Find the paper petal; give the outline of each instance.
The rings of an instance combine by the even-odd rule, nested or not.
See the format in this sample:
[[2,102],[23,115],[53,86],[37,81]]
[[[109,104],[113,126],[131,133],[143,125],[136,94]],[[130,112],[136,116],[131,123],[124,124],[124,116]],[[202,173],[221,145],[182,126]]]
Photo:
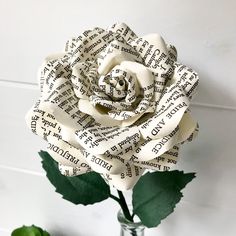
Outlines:
[[46,58],[42,66],[41,65],[40,76],[40,83],[42,96],[46,95],[47,97],[47,94],[53,92],[54,88],[55,81],[59,78],[62,77],[69,79],[71,75],[71,71],[69,63],[70,57],[65,53],[57,53],[59,54],[54,54]]
[[66,166],[59,163],[58,166],[61,173],[62,174],[66,176],[71,176],[69,177],[76,176],[87,173],[91,171],[92,171],[90,166],[88,165],[83,167],[79,166],[81,167],[76,167]]
[[145,170],[141,168],[132,164],[127,163],[126,166],[126,171],[123,172],[123,173],[116,175],[106,175],[106,177],[111,185],[112,185],[117,189],[121,191],[125,191],[131,189],[137,182],[142,175],[144,171]]
[[185,93],[182,88],[175,84],[167,89],[166,90],[164,95],[161,99],[156,109],[154,116],[149,119],[145,122],[139,126],[140,131],[142,135],[146,140],[148,138],[153,139],[157,139],[165,136],[169,134],[176,128],[180,121],[185,111],[188,107],[190,103],[188,98],[186,97]]
[[198,124],[192,117],[189,111],[187,111],[184,115],[179,124],[180,130],[179,128],[179,132],[178,143],[183,143],[181,142],[189,141],[194,138],[195,135],[196,137],[198,130]]
[[118,33],[120,35],[128,42],[135,39],[136,37],[137,39],[137,35],[124,23],[118,23],[114,24],[106,30],[111,31],[115,33]]
[[45,103],[40,100],[38,100],[35,104],[27,113],[25,118],[27,126],[31,129],[32,132],[47,140],[48,135],[60,136],[60,133],[61,129],[60,124],[55,118],[51,111]]
[[99,173],[104,174],[118,174],[122,172],[125,169],[126,163],[123,159],[119,158],[114,157],[116,156],[111,157],[107,157],[104,155],[95,155],[91,154],[84,150],[83,152],[84,156],[85,157],[88,164],[90,165],[93,170]]
[[[96,85],[97,79],[97,67],[96,63],[94,63],[86,61],[87,62],[83,62],[77,63],[74,67],[73,65],[72,71],[71,80],[75,94],[78,98],[85,99],[89,99],[89,95],[90,97],[95,89],[97,89],[98,91],[98,86]],[[93,87],[95,86],[97,87],[95,88]]]
[[150,70],[141,64],[136,62],[127,61],[123,61],[120,65],[120,69],[121,68],[125,71],[129,71],[133,73],[140,88],[143,92],[143,97],[135,109],[131,110],[124,110],[126,109],[118,110],[112,110],[108,112],[109,116],[114,119],[119,120],[124,120],[129,119],[139,114],[144,114],[149,107],[150,107],[150,103],[153,99],[154,91],[154,77]]
[[131,158],[132,161],[148,161],[153,159],[161,155],[172,148],[174,145],[178,143],[179,127],[178,125],[171,133],[164,137],[159,139],[153,140],[148,139],[142,142],[135,152]]
[[125,149],[132,145],[138,142],[140,138],[140,134],[138,128],[136,127],[126,127],[122,128],[118,127],[99,127],[93,126],[95,127],[88,128],[77,132],[77,139],[81,146],[85,149],[90,153],[95,155],[102,154],[103,154],[108,150],[114,147],[116,147],[120,151]]
[[74,147],[62,140],[52,136],[48,136],[48,141],[47,152],[51,155],[54,160],[63,165],[74,167],[86,167],[88,166],[87,162],[85,158],[81,152],[80,149],[78,149]]
[[188,67],[184,65],[177,63],[175,63],[175,68],[173,77],[171,81],[171,83],[173,83],[177,84],[183,88],[187,97],[190,99],[192,98],[195,93],[198,86],[198,83],[199,79],[198,75],[195,71]]
[[173,148],[167,151],[161,155],[151,160],[147,161],[134,161],[134,164],[143,168],[155,170],[160,171],[166,171],[172,168],[177,162],[179,152],[179,148],[176,144]]
[[94,119],[90,116],[79,111],[78,104],[78,99],[75,95],[72,86],[71,82],[65,78],[59,78],[55,81],[53,90],[51,93],[44,95],[44,102],[52,112],[55,117],[59,122],[68,127],[73,129],[78,128],[76,129],[81,129],[85,127],[90,126],[93,122],[94,124]]
[[168,44],[167,43],[167,48],[169,55],[172,60],[177,61],[177,50],[174,45]]
[[63,140],[70,144],[76,148],[81,149],[81,146],[78,142],[76,138],[76,129],[73,129],[64,125],[60,124],[61,130],[60,134],[61,134]]
[[[188,138],[186,141],[190,142],[197,137],[199,130],[199,125],[197,124],[194,131],[193,132]],[[183,142],[185,142],[184,140]]]
[[109,42],[113,41],[116,37],[113,32],[109,32],[97,27],[95,29],[89,30],[84,31],[81,35],[76,38],[73,38],[67,41],[65,49],[65,51],[71,54],[71,67],[75,66],[78,62],[82,62],[88,60],[92,60],[97,59],[100,55],[100,54],[107,46]]
[[160,77],[166,77],[172,75],[173,71],[173,60],[170,59],[167,47],[166,46],[165,42],[161,36],[157,34],[150,34],[136,39],[131,43],[141,55],[144,61],[145,66],[146,66],[151,70],[154,72],[158,73]]
[[169,134],[159,139],[154,140],[148,139],[144,141],[143,142],[136,150],[131,159],[131,160],[136,161],[148,161],[153,159],[161,155],[172,148],[175,145],[187,140],[194,131],[197,125],[197,123],[193,120],[188,112],[186,112],[183,116],[178,126]]
[[[151,72],[146,67],[139,63],[130,61],[123,61],[120,65],[120,67],[126,71],[131,71],[134,75],[135,73],[140,88],[144,89],[144,95],[145,98],[149,98],[149,97],[152,92],[154,84],[154,78]],[[146,94],[147,97],[145,97]]]
[[111,69],[117,65],[118,65],[123,61],[140,61],[141,63],[141,58],[139,54],[135,51],[133,47],[128,44],[124,41],[122,42],[117,40],[113,40],[101,54],[101,56],[98,60],[99,67],[98,68],[98,73],[101,75],[106,75]]
[[115,120],[109,117],[108,115],[100,113],[88,100],[80,99],[78,105],[80,111],[91,116],[95,119],[95,121],[104,126],[108,125],[111,126],[119,126],[121,123],[121,121]]

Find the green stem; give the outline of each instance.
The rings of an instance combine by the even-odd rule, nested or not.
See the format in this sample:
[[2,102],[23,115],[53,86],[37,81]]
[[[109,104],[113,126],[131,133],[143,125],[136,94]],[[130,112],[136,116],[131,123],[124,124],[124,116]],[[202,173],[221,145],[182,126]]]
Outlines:
[[111,194],[110,193],[110,197],[116,201],[120,204],[120,199],[117,197]]
[[123,191],[117,190],[121,203],[122,204],[120,204],[123,211],[124,215],[126,218],[127,219],[132,222],[133,222],[133,219],[131,215],[127,204],[124,196],[122,192]]
[[134,212],[131,216],[133,220],[134,219],[135,213]]
[[119,197],[119,198],[111,194],[110,195],[111,198],[118,202],[121,208],[126,219],[132,222],[133,222],[133,219],[128,208],[128,206],[124,197],[123,193],[121,191],[117,190]]

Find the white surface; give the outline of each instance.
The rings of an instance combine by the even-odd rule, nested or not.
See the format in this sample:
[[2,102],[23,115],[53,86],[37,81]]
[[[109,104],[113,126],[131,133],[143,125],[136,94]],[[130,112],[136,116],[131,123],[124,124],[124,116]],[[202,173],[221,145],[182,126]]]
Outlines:
[[[37,224],[47,229],[57,236],[102,236],[119,235],[119,230],[115,217],[118,206],[110,200],[89,207],[75,206],[66,201],[62,200],[44,176],[37,153],[38,150],[45,148],[45,143],[38,137],[30,133],[24,123],[24,114],[37,98],[38,92],[35,87],[27,84],[36,82],[36,71],[44,56],[52,52],[57,52],[62,48],[67,38],[81,33],[84,29],[96,26],[105,27],[117,21],[123,21],[129,24],[137,34],[142,35],[153,32],[158,32],[177,47],[181,61],[196,69],[199,73],[201,80],[199,93],[195,101],[204,105],[211,103],[210,107],[194,106],[193,110],[200,123],[200,134],[196,141],[183,147],[178,168],[187,171],[197,171],[197,178],[186,188],[184,199],[178,206],[174,214],[167,218],[158,229],[148,230],[146,235],[175,236],[194,235],[199,236],[232,236],[236,235],[235,219],[236,215],[236,190],[235,186],[236,170],[236,160],[235,156],[236,148],[236,97],[235,93],[236,83],[234,72],[235,63],[236,39],[235,16],[236,2],[232,0],[222,1],[201,0],[197,1],[189,0],[166,1],[161,0],[137,1],[116,1],[100,0],[99,2],[75,0],[44,0],[40,1],[32,0],[0,0],[0,105],[0,220],[0,236],[9,236],[12,229],[23,224]],[[18,81],[11,83],[1,82],[4,81]],[[228,106],[233,109],[223,109]],[[4,102],[9,99],[8,105]],[[68,221],[65,216],[70,216]]]

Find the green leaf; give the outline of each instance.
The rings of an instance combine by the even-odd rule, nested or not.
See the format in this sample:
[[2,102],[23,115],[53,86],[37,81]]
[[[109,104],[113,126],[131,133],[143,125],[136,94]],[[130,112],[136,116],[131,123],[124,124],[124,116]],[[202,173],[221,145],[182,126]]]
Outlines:
[[92,204],[102,201],[106,199],[110,196],[110,188],[99,174],[95,172],[91,172],[77,176],[71,177],[67,177],[61,174],[58,168],[58,165],[48,153],[44,151],[40,151],[39,154],[43,160],[42,164],[47,174],[49,180],[55,187],[57,192],[61,194],[63,198],[75,204],[81,204],[85,205]]
[[50,236],[50,234],[46,231],[42,230],[41,228],[34,225],[30,226],[23,226],[20,228],[15,229],[12,233],[11,236]]
[[148,173],[141,177],[137,184],[135,186],[133,190],[133,197],[132,201],[133,205],[133,213],[137,215],[145,226],[149,227],[154,227],[161,223],[161,220],[165,218],[174,211],[175,206],[180,200],[183,195],[181,191],[186,185],[188,183],[195,177],[195,173],[185,173],[182,171],[178,171],[177,170],[173,171],[159,172]]

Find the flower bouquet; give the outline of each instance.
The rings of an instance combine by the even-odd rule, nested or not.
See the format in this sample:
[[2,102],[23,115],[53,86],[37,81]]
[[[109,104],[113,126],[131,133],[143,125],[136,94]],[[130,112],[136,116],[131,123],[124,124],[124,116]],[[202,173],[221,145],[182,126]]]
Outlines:
[[[97,27],[91,30],[84,31],[80,36],[68,40],[63,52],[48,56],[43,63],[39,71],[39,81],[41,96],[26,116],[27,125],[33,132],[46,140],[48,144],[46,151],[40,151],[43,166],[51,183],[56,187],[56,191],[72,203],[86,205],[102,201],[110,197],[119,203],[122,210],[123,218],[118,216],[123,225],[127,225],[123,230],[130,231],[132,235],[138,235],[135,229],[136,225],[132,228],[135,216],[139,216],[140,224],[147,227],[155,227],[168,215],[172,212],[176,204],[182,196],[181,189],[194,178],[194,174],[170,169],[176,164],[181,144],[191,141],[196,135],[198,131],[198,124],[191,116],[189,106],[198,84],[198,75],[190,68],[177,62],[177,52],[174,46],[165,42],[162,37],[157,34],[150,34],[139,38],[125,23],[113,25],[105,30]],[[133,188],[131,213],[122,192]],[[117,189],[117,194],[111,194],[111,188]]]

